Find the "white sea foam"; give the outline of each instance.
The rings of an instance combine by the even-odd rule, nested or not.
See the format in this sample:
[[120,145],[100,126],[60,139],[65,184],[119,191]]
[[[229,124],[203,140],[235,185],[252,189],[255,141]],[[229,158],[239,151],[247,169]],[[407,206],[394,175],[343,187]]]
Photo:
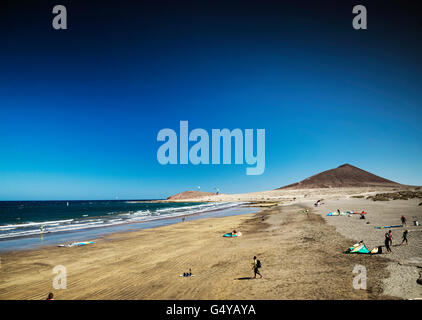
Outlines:
[[[152,221],[168,218],[180,217],[209,211],[225,209],[240,205],[242,203],[225,202],[227,203],[210,203],[194,205],[188,205],[181,207],[172,207],[154,210],[141,210],[133,212],[110,215],[103,217],[84,219],[72,219],[37,222],[29,222],[21,224],[6,225],[0,226],[0,239],[6,239],[50,233],[65,232],[104,227],[113,226],[130,223],[136,223]],[[43,231],[40,230],[40,226],[44,227]]]

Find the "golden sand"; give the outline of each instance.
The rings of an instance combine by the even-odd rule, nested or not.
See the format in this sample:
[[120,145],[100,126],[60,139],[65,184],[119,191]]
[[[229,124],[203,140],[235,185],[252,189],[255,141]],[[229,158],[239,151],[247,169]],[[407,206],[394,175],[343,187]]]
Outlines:
[[[53,292],[57,300],[66,299],[366,299],[391,298],[382,295],[381,282],[389,274],[386,270],[386,259],[380,256],[366,256],[346,255],[341,253],[351,243],[311,210],[309,217],[301,212],[303,208],[297,205],[267,208],[256,214],[196,220],[157,228],[110,235],[96,240],[95,244],[81,247],[65,248],[53,247],[2,254],[0,276],[0,299],[45,299],[49,292]],[[353,288],[353,269],[356,264],[365,264],[370,276],[367,290],[357,290]],[[53,268],[58,265],[66,266],[67,273],[67,289],[57,290],[53,288]],[[251,265],[254,254],[261,260],[263,279],[249,279],[252,275]],[[233,230],[242,231],[242,236],[238,238],[223,238],[222,234]],[[178,276],[192,268],[194,277],[185,278]],[[266,220],[260,219],[263,214]]]

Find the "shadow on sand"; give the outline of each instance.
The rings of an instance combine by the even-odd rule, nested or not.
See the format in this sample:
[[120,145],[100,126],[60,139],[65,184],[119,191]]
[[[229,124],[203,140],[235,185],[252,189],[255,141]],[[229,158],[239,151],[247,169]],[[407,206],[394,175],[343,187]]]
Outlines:
[[251,280],[255,278],[252,277],[241,277],[239,278],[234,279],[236,280]]

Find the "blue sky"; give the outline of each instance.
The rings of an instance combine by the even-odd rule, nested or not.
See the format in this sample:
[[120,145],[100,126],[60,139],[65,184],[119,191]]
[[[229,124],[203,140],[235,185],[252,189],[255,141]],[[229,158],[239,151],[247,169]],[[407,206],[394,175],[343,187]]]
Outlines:
[[[94,7],[95,2],[64,2],[68,9],[69,30],[57,32],[51,28],[51,3],[47,1],[37,8],[29,2],[10,5],[0,20],[2,47],[0,55],[0,200],[65,199],[126,199],[163,198],[175,193],[200,186],[202,191],[212,191],[215,186],[229,193],[272,189],[295,182],[319,172],[347,163],[400,183],[422,185],[422,130],[420,125],[422,94],[422,53],[420,15],[409,7],[380,6],[381,1],[368,2],[368,30],[358,32],[352,28],[352,3],[335,4],[327,1],[321,5],[288,1],[282,5],[275,1],[222,3],[218,2],[142,2],[135,4],[123,1]],[[178,129],[180,120],[188,120],[191,129],[266,129],[266,170],[262,176],[245,175],[246,165],[160,165],[156,159],[158,131],[164,128]],[[15,18],[23,13],[26,19],[23,25]]]

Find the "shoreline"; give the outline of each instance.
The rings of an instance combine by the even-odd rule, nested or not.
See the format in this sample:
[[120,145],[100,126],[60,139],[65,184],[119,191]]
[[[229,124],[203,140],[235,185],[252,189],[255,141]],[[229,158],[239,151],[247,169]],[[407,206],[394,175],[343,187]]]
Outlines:
[[[176,224],[184,221],[180,219],[190,218],[191,220],[204,219],[208,217],[222,217],[241,214],[245,214],[248,211],[254,211],[254,209],[246,206],[246,203],[239,203],[238,205],[230,206],[226,208],[211,208],[206,211],[190,213],[181,215],[157,217],[149,220],[123,223],[118,225],[109,225],[96,227],[92,227],[80,230],[72,231],[63,231],[59,232],[25,236],[7,239],[0,239],[0,254],[16,251],[34,249],[53,246],[53,243],[60,242],[85,241],[91,241],[96,240],[105,236],[117,233],[133,232],[139,230],[161,227],[162,226]],[[14,248],[8,248],[9,243],[15,244]],[[236,213],[239,211],[245,211],[245,213]]]
[[[107,235],[94,244],[85,247],[63,248],[52,247],[12,252],[2,255],[2,277],[0,281],[0,299],[44,299],[48,292],[53,291],[58,299],[246,299],[393,299],[382,293],[382,279],[388,278],[387,261],[382,255],[375,257],[345,255],[340,252],[350,244],[350,240],[339,233],[310,208],[312,212],[310,218],[300,213],[305,204],[268,207],[254,213],[217,218],[205,218],[149,229]],[[370,290],[357,290],[352,287],[353,267],[356,263],[366,263],[368,271],[379,276],[368,279]],[[57,265],[66,266],[68,275],[67,290],[56,290],[52,287],[53,269]],[[250,263],[253,255],[257,255],[262,260],[264,280],[250,280]],[[243,236],[231,239],[223,238],[221,235],[234,229],[241,231]],[[196,277],[186,279],[178,276],[191,268]]]

